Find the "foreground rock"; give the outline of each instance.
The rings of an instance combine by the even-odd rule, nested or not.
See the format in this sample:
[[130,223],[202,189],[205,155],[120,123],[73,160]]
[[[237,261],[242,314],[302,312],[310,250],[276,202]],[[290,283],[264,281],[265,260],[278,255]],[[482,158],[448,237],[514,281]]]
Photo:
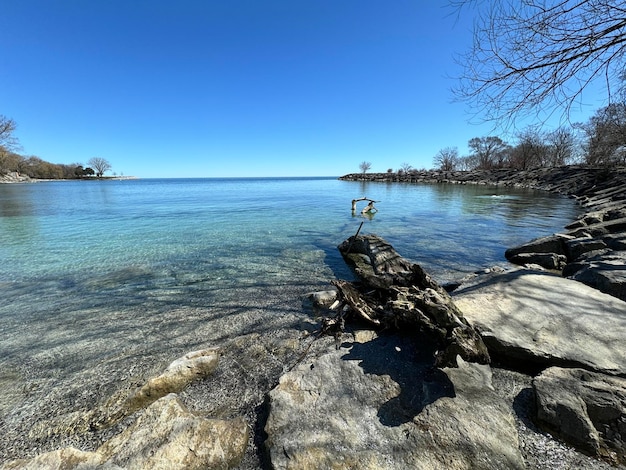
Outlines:
[[231,468],[240,461],[246,448],[248,440],[248,427],[243,419],[225,420],[208,419],[189,412],[174,394],[169,394],[150,405],[134,424],[99,448],[97,452],[110,461],[125,468],[176,469],[222,469]]
[[175,394],[170,394],[158,400],[148,407],[135,422],[122,433],[109,440],[94,452],[85,452],[72,448],[63,449],[40,455],[32,459],[14,461],[3,465],[2,470],[51,468],[76,469],[125,469],[140,468],[160,470],[191,469],[226,469],[234,467],[242,458],[248,441],[248,427],[243,419],[227,420],[213,420],[198,416],[188,411]]
[[270,392],[270,412],[266,427],[268,448],[273,469],[357,468],[362,469],[463,469],[470,468],[493,469],[525,469],[519,449],[518,436],[512,409],[492,390],[490,366],[467,363],[460,358],[456,368],[434,369],[432,345],[425,337],[399,335],[371,336],[352,343],[301,364],[292,371],[282,376],[278,386]]
[[143,385],[125,397],[114,396],[103,406],[85,414],[75,414],[39,423],[33,431],[34,435],[62,433],[83,433],[90,429],[112,426],[133,413],[138,415],[134,423],[107,441],[94,452],[86,452],[70,447],[42,454],[30,459],[12,461],[3,466],[1,470],[52,468],[77,469],[92,469],[144,468],[168,470],[173,469],[227,469],[237,465],[245,453],[249,438],[249,427],[243,418],[226,420],[206,418],[190,412],[173,392],[181,392],[192,383],[213,373],[218,365],[219,348],[209,348],[191,352],[171,363],[164,372],[150,379]]
[[488,277],[453,293],[453,300],[466,317],[480,332],[492,356],[521,368],[531,365],[540,368],[556,365],[582,368],[626,377],[626,303],[578,282],[566,279],[556,275],[526,270],[518,270],[509,273]]
[[554,367],[546,370],[533,380],[533,384],[537,398],[537,418],[540,424],[550,431],[579,448],[593,455],[600,456],[616,464],[626,463],[626,379],[608,376],[591,372],[581,369],[563,369]]

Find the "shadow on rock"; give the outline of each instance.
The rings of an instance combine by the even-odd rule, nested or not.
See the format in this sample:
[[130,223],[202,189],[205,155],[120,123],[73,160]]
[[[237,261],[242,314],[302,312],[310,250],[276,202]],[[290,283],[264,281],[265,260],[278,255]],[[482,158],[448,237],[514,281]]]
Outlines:
[[343,356],[344,360],[360,361],[360,365],[366,374],[386,375],[399,385],[400,391],[399,395],[383,404],[378,411],[378,417],[382,425],[393,427],[409,422],[428,405],[443,397],[455,397],[454,388],[448,376],[435,366],[435,344],[424,335],[392,334],[380,336],[364,343],[343,344],[351,350],[347,355]]

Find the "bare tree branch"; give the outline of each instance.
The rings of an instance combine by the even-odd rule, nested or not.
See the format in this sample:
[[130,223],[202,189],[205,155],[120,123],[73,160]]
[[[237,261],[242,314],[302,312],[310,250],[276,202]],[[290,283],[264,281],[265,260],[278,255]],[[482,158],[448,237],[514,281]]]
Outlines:
[[606,99],[610,104],[613,90],[619,89],[623,79],[626,51],[626,0],[512,0],[493,2],[478,0],[454,0],[450,3],[458,8],[471,7],[478,9],[478,18],[475,24],[473,47],[458,60],[464,69],[453,91],[458,98],[469,103],[472,113],[481,120],[508,124],[521,116],[559,113],[567,119],[573,107],[583,103],[583,92],[594,82],[600,79],[606,91]]

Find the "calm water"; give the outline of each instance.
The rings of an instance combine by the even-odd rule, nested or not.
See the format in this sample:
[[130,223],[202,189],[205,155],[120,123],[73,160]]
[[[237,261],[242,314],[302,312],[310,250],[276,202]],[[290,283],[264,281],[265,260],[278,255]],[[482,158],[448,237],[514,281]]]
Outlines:
[[[387,239],[403,256],[419,263],[439,281],[447,281],[481,268],[506,264],[503,255],[505,248],[560,230],[579,213],[572,200],[530,191],[515,191],[473,186],[362,183],[319,179],[188,179],[75,182],[0,185],[0,415],[32,406],[33,414],[48,400],[79,400],[79,392],[69,393],[79,382],[124,380],[130,363],[162,357],[172,361],[179,353],[221,342],[231,336],[284,325],[285,319],[301,320],[301,297],[305,292],[328,288],[330,279],[352,277],[335,249],[337,244],[355,232],[363,221],[362,233],[376,233]],[[370,220],[350,213],[351,199],[363,196],[377,200],[378,213]],[[225,319],[237,316],[237,323],[227,323]]]

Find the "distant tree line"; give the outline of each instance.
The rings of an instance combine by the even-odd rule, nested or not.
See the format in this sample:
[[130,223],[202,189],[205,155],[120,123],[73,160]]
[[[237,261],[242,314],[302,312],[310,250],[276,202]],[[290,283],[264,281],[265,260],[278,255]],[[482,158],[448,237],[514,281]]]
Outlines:
[[543,131],[538,127],[529,127],[517,133],[512,144],[497,136],[475,137],[468,142],[469,154],[461,157],[456,147],[447,147],[440,150],[435,156],[433,162],[435,167],[444,171],[463,170],[509,168],[523,170],[538,167],[554,167],[577,163],[608,167],[626,165],[626,103],[613,103],[600,109],[585,123],[574,124],[571,128],[562,127],[552,131]]
[[20,144],[14,134],[16,127],[15,121],[4,116],[0,115],[0,175],[16,172],[20,175],[38,179],[79,179],[104,176],[105,172],[110,170],[111,166],[107,160],[99,157],[90,158],[86,167],[79,163],[67,164],[56,164],[48,162],[36,156],[24,156],[17,153]]

